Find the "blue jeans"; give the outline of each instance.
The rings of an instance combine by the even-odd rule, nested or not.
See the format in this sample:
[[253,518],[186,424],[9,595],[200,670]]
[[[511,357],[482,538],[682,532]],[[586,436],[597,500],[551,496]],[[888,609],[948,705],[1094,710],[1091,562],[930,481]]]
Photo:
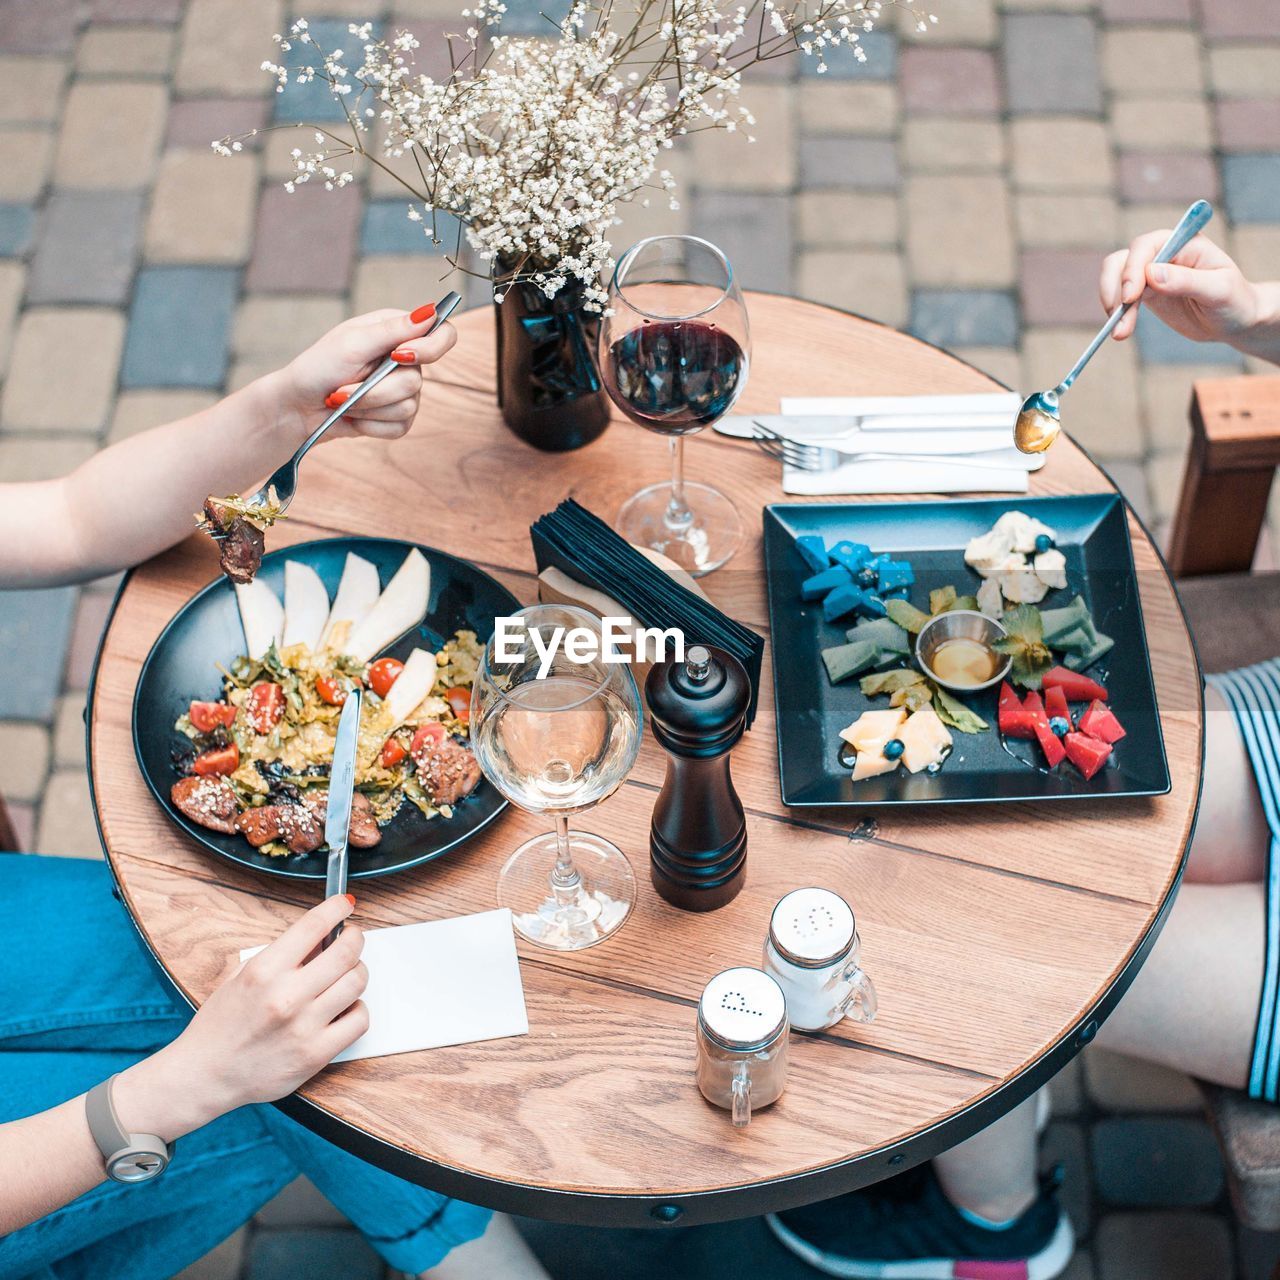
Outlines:
[[[453,1247],[483,1234],[490,1212],[420,1188],[372,1167],[264,1105],[240,1108],[180,1140],[172,1166],[154,1182],[129,1186],[108,1182],[0,1241],[0,1279],[107,1280],[128,1276],[169,1277],[213,1248],[296,1176],[303,1173],[356,1225],[389,1265],[414,1274],[436,1265]],[[0,966],[0,1122],[25,1117],[64,1102],[168,1042],[183,1029],[191,1013],[174,1002],[154,975],[120,906],[112,897],[109,874],[102,863],[25,855],[0,856],[0,895],[8,939]]]

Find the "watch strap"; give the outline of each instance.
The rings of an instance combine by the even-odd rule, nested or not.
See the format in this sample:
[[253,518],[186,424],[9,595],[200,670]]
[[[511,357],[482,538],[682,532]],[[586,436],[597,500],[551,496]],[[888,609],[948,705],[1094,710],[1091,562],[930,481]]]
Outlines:
[[166,1165],[171,1156],[170,1148],[159,1136],[150,1134],[129,1134],[122,1128],[115,1110],[112,1095],[113,1086],[117,1076],[113,1075],[86,1093],[85,1108],[87,1122],[92,1136],[103,1158],[109,1176],[116,1177],[112,1167],[117,1158],[126,1153],[150,1153],[161,1157]]

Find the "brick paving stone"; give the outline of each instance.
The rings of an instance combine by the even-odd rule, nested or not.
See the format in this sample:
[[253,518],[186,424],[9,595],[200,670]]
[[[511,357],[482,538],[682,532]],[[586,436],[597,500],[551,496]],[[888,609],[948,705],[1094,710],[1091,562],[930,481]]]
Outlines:
[[7,87],[0,104],[0,123],[55,123],[60,113],[62,89],[68,73],[68,63],[64,58],[23,55],[6,55],[0,52],[0,81]]
[[694,199],[691,216],[693,232],[715,241],[735,265],[742,287],[784,293],[792,290],[793,232],[790,200],[787,196],[758,194],[748,195],[700,191]]
[[1239,369],[1243,367],[1243,357],[1231,347],[1218,343],[1198,343],[1184,337],[1164,324],[1150,311],[1143,307],[1139,314],[1136,331],[1137,340],[1144,360],[1152,364],[1193,364],[1214,363]]
[[434,234],[439,243],[432,243],[433,228],[430,214],[417,223],[407,217],[409,202],[405,199],[372,201],[365,205],[360,235],[360,253],[365,254],[395,253],[400,254],[429,254],[440,256],[453,253],[457,244],[460,225],[456,217],[442,212],[435,214]]
[[48,781],[39,810],[34,850],[46,855],[101,859],[102,855],[90,798],[87,774],[84,769],[54,770]]
[[1239,44],[1225,44],[1209,46],[1208,59],[1210,86],[1215,96],[1222,99],[1264,99],[1280,97],[1280,45]]
[[383,1269],[381,1259],[356,1231],[332,1230],[281,1231],[255,1231],[250,1243],[246,1280],[294,1280],[301,1274],[342,1276],[344,1280],[382,1280]]
[[1153,509],[1157,522],[1168,521],[1173,515],[1181,489],[1186,462],[1186,450],[1185,446],[1175,451],[1156,451],[1149,454],[1146,460],[1146,474]]
[[1010,130],[1013,179],[1017,188],[1044,191],[1110,191],[1114,183],[1114,167],[1107,130],[1100,122],[1082,119],[1061,119],[1034,117],[1014,120]]
[[26,271],[19,262],[0,261],[0,377],[6,373],[19,307],[25,286]]
[[[1149,438],[1153,448],[1171,451],[1186,450],[1189,442],[1189,409],[1193,382],[1202,378],[1231,376],[1239,373],[1238,367],[1203,364],[1151,365],[1142,374],[1142,395]],[[1198,1093],[1187,1081],[1182,1090],[1183,1106],[1160,1106],[1164,1110],[1196,1109],[1200,1106]],[[1143,1063],[1131,1092],[1146,1097],[1148,1092],[1147,1077],[1152,1068]],[[1152,1091],[1157,1098],[1169,1096],[1166,1091],[1157,1086]],[[1186,1079],[1173,1073],[1177,1081]],[[1141,1109],[1136,1104],[1126,1109]]]
[[35,209],[29,205],[17,204],[0,204],[0,256],[18,257],[24,255],[31,245],[35,226]]
[[[144,430],[178,420],[207,408],[218,400],[218,394],[207,390],[142,388],[122,391],[116,402],[107,439],[107,443],[114,443]],[[277,335],[277,341],[288,335]]]
[[[866,56],[866,61],[859,61],[850,46],[842,45],[827,51],[825,60],[828,70],[821,75],[864,80],[893,80],[897,72],[898,62],[898,43],[896,37],[887,30],[878,30],[861,34],[859,43]],[[816,56],[800,54],[798,62],[802,77],[817,76],[819,62]]]
[[905,6],[899,10],[898,32],[905,41],[948,45],[952,44],[990,46],[998,42],[999,34],[999,18],[996,0],[966,0],[963,4],[945,6],[945,12],[937,23],[925,23],[925,30],[921,33],[919,26],[924,13],[929,11],[925,5],[915,5],[916,12]]
[[1057,1165],[1062,1165],[1064,1178],[1060,1193],[1060,1200],[1070,1219],[1078,1238],[1087,1239],[1093,1229],[1090,1160],[1085,1137],[1085,1127],[1077,1123],[1054,1121],[1047,1128],[1041,1140],[1039,1162],[1040,1169],[1045,1172]]
[[25,481],[44,480],[67,474],[97,452],[97,440],[83,436],[52,436],[47,434],[31,435],[0,432],[0,477],[7,481]]
[[1128,150],[1164,150],[1209,152],[1213,146],[1214,132],[1208,103],[1201,98],[1122,98],[1113,102],[1111,116],[1112,135],[1120,148]]
[[61,682],[63,657],[69,641],[76,595],[75,589],[67,587],[41,591],[29,590],[7,591],[4,598],[5,608],[0,611],[0,665],[9,677],[0,681],[0,720],[17,719],[50,722]]
[[192,262],[231,264],[244,262],[250,257],[258,191],[258,167],[255,156],[244,155],[224,159],[207,147],[201,150],[185,149],[167,151],[162,158],[152,196],[145,234],[145,255],[149,262]]
[[[9,374],[0,403],[0,425],[7,429],[96,432],[105,424],[115,387],[123,335],[123,319],[117,311],[98,307],[37,307],[23,311],[14,340]],[[50,369],[59,369],[56,390],[50,385]],[[78,353],[74,362],[63,358],[68,350]]]
[[1280,225],[1248,224],[1234,229],[1231,239],[1232,255],[1247,277],[1256,280],[1274,279],[1280,272]]
[[256,0],[248,6],[241,0],[188,0],[180,36],[180,50],[174,80],[175,87],[182,95],[267,96],[272,93],[274,82],[260,69],[262,61],[271,57],[274,50],[272,34],[281,31],[285,10],[280,0]]
[[1107,1214],[1099,1224],[1096,1241],[1099,1280],[1225,1280],[1233,1274],[1230,1234],[1222,1221],[1205,1213],[1171,1212]]
[[918,290],[913,293],[910,323],[911,332],[928,342],[947,348],[964,347],[1016,347],[1018,333],[1018,315],[1016,301],[1009,292],[976,290]]
[[[615,228],[613,242],[615,246],[626,246],[653,235],[687,233],[690,227],[691,205],[690,158],[685,154],[672,153],[666,166],[677,182],[676,195],[678,208],[672,211],[668,196],[660,191],[652,191],[619,205],[617,211],[619,225]],[[642,202],[647,195],[648,206]]]
[[[757,86],[751,93],[752,112],[758,123],[736,136],[725,136],[719,131],[702,131],[694,137],[693,154],[699,188],[719,190],[749,190],[770,191],[791,189],[796,176],[795,123],[794,95],[788,86],[770,84]],[[747,143],[747,135],[756,137],[754,143]]]
[[[1145,448],[1138,384],[1138,365],[1133,343],[1111,343],[1107,350],[1096,358],[1088,379],[1083,378],[1072,388],[1073,406],[1069,429],[1072,436],[1100,459],[1142,458]],[[1026,385],[1032,387],[1054,386],[1074,363],[1096,332],[1096,325],[1085,327],[1026,328],[1023,337],[1023,357]]]
[[800,193],[795,199],[799,244],[810,247],[883,247],[897,244],[900,236],[900,217],[897,197],[889,194],[812,191]]
[[[1182,1073],[1092,1045],[1082,1056],[1086,1088],[1091,1099],[1102,1109],[1115,1112],[1199,1112],[1203,1105],[1200,1093],[1190,1078]],[[1165,386],[1176,384],[1183,386],[1180,429],[1172,445],[1185,444],[1187,440],[1187,410],[1190,392],[1190,382],[1178,376],[1180,369],[1170,375],[1162,371],[1144,373],[1144,391],[1153,381]]]
[[898,189],[901,181],[897,149],[891,140],[877,138],[828,136],[802,139],[799,146],[799,171],[801,187],[811,189],[829,189],[848,188],[889,191]]
[[345,289],[349,282],[361,209],[360,191],[354,186],[329,192],[318,186],[304,185],[291,194],[279,188],[267,189],[260,198],[253,251],[245,286],[251,292],[333,292]]
[[52,737],[53,760],[55,765],[69,768],[85,766],[85,727],[86,698],[81,692],[71,692],[58,700]]
[[139,225],[145,201],[139,192],[102,192],[82,193],[55,192],[46,205],[41,223],[39,244],[31,265],[27,298],[28,303],[79,302],[121,305],[127,300],[137,255]]
[[1099,262],[1097,253],[1091,250],[1036,249],[1024,251],[1020,261],[1020,290],[1024,322],[1031,324],[1086,324],[1101,317],[1097,285]]
[[347,317],[347,309],[342,298],[304,295],[252,295],[242,301],[237,312],[231,340],[231,351],[237,355],[255,355],[288,360]]
[[913,282],[924,287],[951,288],[988,288],[1014,284],[1016,272],[1010,198],[1004,182],[996,176],[977,175],[908,177],[906,184],[906,243]]
[[1270,0],[1231,0],[1221,3],[1210,0],[1201,0],[1201,22],[1205,35],[1212,39],[1280,39],[1280,9]]
[[1078,1115],[1082,1110],[1084,1101],[1082,1055],[1077,1055],[1050,1080],[1048,1087],[1050,1092],[1051,1114],[1056,1119],[1069,1118]]
[[1222,158],[1224,196],[1227,212],[1233,223],[1280,223],[1280,200],[1276,197],[1280,189],[1280,153],[1252,155],[1229,155]]
[[96,23],[142,23],[175,24],[181,16],[184,0],[90,0],[90,12],[92,21]]
[[1240,1280],[1272,1280],[1280,1263],[1280,1234],[1273,1232],[1263,1232],[1239,1227],[1236,1234],[1237,1254]]
[[248,98],[196,98],[177,101],[171,104],[168,117],[165,146],[207,148],[214,139],[230,136],[237,137],[263,127],[267,120],[269,103],[262,99]]
[[246,357],[233,360],[225,381],[225,389],[228,394],[239,390],[262,377],[276,371],[282,362],[277,359],[258,357]]
[[1194,19],[1193,0],[1101,0],[1101,13],[1107,22],[1115,24],[1156,22],[1189,23]]
[[[1187,203],[1183,201],[1173,201],[1166,203],[1149,203],[1127,204],[1121,207],[1121,223],[1119,240],[1112,248],[1123,247],[1139,236],[1155,230],[1171,230],[1185,211]],[[1210,238],[1222,242],[1224,229],[1220,226],[1210,230]]]
[[1005,17],[1003,51],[1008,105],[1014,112],[1098,114],[1103,106],[1094,27],[1091,19],[1081,14],[1011,14]]
[[110,614],[113,598],[112,593],[86,590],[80,593],[67,651],[65,680],[67,688],[77,691],[88,688],[100,640]]
[[1113,1205],[1140,1207],[1204,1207],[1215,1203],[1223,1189],[1223,1173],[1217,1145],[1205,1120],[1198,1118],[1107,1118],[1092,1126],[1091,1149],[1097,1190],[1102,1200]]
[[1001,96],[995,55],[985,50],[919,46],[906,49],[902,57],[901,78],[903,102],[907,112],[986,115],[998,113],[1001,107]]
[[123,387],[219,387],[226,370],[230,324],[238,289],[238,271],[223,267],[156,266],[144,268],[139,274],[131,308],[121,379]]
[[901,255],[895,251],[867,250],[839,250],[803,251],[798,254],[797,275],[797,291],[800,297],[841,308],[896,327],[905,324],[908,312],[907,290]]
[[36,820],[36,810],[34,805],[15,802],[6,802],[9,815],[17,841],[17,850],[30,851],[34,843]]
[[241,1280],[251,1230],[246,1225],[224,1240],[210,1252],[175,1275],[174,1280]]
[[798,88],[800,129],[807,135],[826,134],[862,134],[884,136],[894,132],[899,115],[899,96],[895,85],[878,82],[853,82],[822,79],[802,82]]
[[0,719],[0,794],[6,801],[31,802],[38,800],[45,781],[50,759],[50,733],[43,724]]
[[913,117],[906,120],[903,130],[901,149],[904,164],[909,171],[929,172],[987,170],[1001,169],[1005,160],[1005,134],[1001,125],[994,121],[940,117]]
[[1068,1267],[1061,1274],[1058,1280],[1096,1280],[1097,1274],[1091,1257],[1086,1249],[1079,1246]]
[[1218,145],[1223,151],[1269,152],[1274,150],[1280,133],[1280,100],[1256,99],[1217,101],[1214,106]]
[[1104,83],[1111,92],[1127,97],[1148,97],[1163,98],[1201,94],[1204,86],[1200,44],[1195,32],[1157,27],[1132,27],[1103,32],[1101,47],[1101,58]]
[[1110,251],[1119,244],[1119,207],[1112,195],[1026,193],[1014,196],[1015,222],[1020,243],[1029,248],[1088,248]]
[[54,148],[54,135],[47,129],[41,127],[0,129],[0,200],[7,202],[26,202],[36,200],[44,189],[49,174]]
[[[363,259],[357,265],[351,296],[350,314],[360,314],[381,308],[394,307],[409,310],[438,297],[448,288],[456,288],[465,295],[465,286],[474,283],[488,289],[481,281],[472,282],[451,272],[439,260],[420,255],[402,256],[389,255]],[[789,244],[790,226],[786,200],[781,197],[736,197],[723,197],[723,206],[714,206],[730,213],[749,198],[756,217],[760,211],[756,206],[761,200],[774,216],[774,221],[761,231],[760,244],[772,230],[786,233]],[[745,265],[739,255],[731,251],[715,223],[709,223],[707,229],[726,250],[734,262]],[[751,230],[751,214],[742,222],[742,231],[749,234]],[[696,205],[708,197],[702,197],[695,205],[693,220],[697,225]]]
[[[327,82],[318,74],[310,83],[299,84],[292,76],[283,92],[274,96],[274,118],[281,122],[298,122],[341,123],[345,132],[346,111],[343,103],[330,92]],[[348,32],[349,20],[321,18],[311,21],[309,30],[315,43],[309,45],[294,40],[292,49],[281,56],[273,56],[269,48],[261,56],[270,56],[292,70],[315,64],[317,60],[316,48],[329,52],[341,48],[358,66],[357,42]],[[376,28],[373,33],[376,39],[379,33]]]
[[1136,460],[1114,459],[1108,461],[1105,469],[1117,488],[1121,492],[1144,522],[1149,521],[1153,515],[1153,508],[1146,474],[1141,462]]
[[297,1177],[258,1211],[254,1221],[259,1225],[272,1228],[327,1226],[346,1225],[347,1220],[306,1177]]
[[75,0],[0,0],[0,52],[59,53],[69,52],[73,44],[77,22],[77,4]]
[[167,90],[163,84],[140,81],[119,80],[113,81],[75,81],[68,92],[54,166],[54,178],[60,185],[78,189],[135,189],[148,185],[163,136],[167,109]]
[[174,33],[164,27],[119,25],[88,28],[81,36],[76,55],[77,74],[128,76],[143,78],[167,78],[174,46]]
[[992,377],[1007,387],[1017,388],[1022,386],[1021,361],[1016,348],[980,347],[954,347],[949,349],[955,356]]
[[[1126,152],[1119,157],[1119,186],[1122,198],[1131,202],[1169,200],[1191,201],[1198,198],[1214,199],[1217,195],[1218,175],[1212,158],[1208,154],[1144,152]],[[1254,157],[1231,157],[1231,159],[1254,159]]]

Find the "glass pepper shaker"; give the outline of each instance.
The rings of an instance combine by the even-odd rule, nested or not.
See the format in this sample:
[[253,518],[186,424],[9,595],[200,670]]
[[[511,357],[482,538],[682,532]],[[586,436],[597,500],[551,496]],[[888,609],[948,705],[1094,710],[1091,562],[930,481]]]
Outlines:
[[754,1113],[776,1101],[783,1091],[786,1079],[789,1032],[785,998],[775,979],[757,969],[741,967],[724,970],[708,982],[699,1001],[697,1027],[697,1084],[707,1101],[730,1111],[734,1127],[746,1127]]
[[727,651],[711,646],[691,645],[683,660],[656,664],[647,677],[645,691],[653,734],[668,756],[665,779],[653,811],[650,841],[652,883],[660,895],[673,906],[692,911],[709,911],[729,903],[744,886],[748,834],[743,807],[731,780],[729,752],[742,735],[752,687],[743,665]]
[[764,948],[764,971],[773,977],[784,992],[790,1026],[800,1031],[818,1031],[832,1026],[847,1017],[864,1024],[875,1019],[878,997],[871,979],[860,966],[860,943],[853,911],[842,897],[824,888],[808,887],[789,892],[774,907]]

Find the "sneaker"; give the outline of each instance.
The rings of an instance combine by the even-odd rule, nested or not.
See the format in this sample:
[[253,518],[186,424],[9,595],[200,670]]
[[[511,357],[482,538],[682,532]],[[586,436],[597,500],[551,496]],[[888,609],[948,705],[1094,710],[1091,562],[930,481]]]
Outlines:
[[1002,1229],[983,1228],[962,1215],[945,1196],[929,1165],[921,1178],[905,1185],[897,1181],[765,1218],[770,1228],[787,1249],[825,1275],[864,1280],[1053,1280],[1066,1269],[1074,1252],[1074,1235],[1069,1219],[1057,1203],[1058,1169],[1043,1179],[1038,1199],[1013,1223]]

